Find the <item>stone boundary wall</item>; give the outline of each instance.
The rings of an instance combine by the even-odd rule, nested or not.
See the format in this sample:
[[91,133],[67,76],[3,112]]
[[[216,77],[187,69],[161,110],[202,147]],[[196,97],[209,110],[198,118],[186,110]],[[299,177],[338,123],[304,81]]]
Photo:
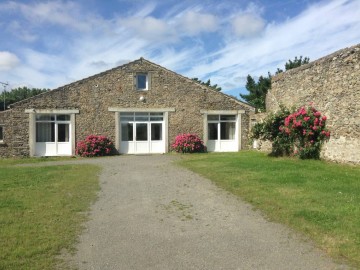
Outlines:
[[344,162],[360,164],[360,44],[340,50],[332,54],[295,69],[290,70],[273,77],[272,82],[272,88],[268,93],[266,99],[266,107],[268,112],[278,110],[280,103],[288,107],[305,105],[313,101],[315,107],[328,117],[327,125],[331,132],[331,138],[324,146],[322,152],[322,157],[326,159],[338,162]]
[[[263,152],[267,152],[270,153],[272,149],[272,145],[270,141],[266,141],[257,139],[258,140],[253,140],[252,143],[251,147],[252,149],[256,149]],[[260,123],[267,117],[267,113],[255,113],[250,115],[250,127],[249,129],[251,133],[251,130],[256,123]],[[249,136],[251,135],[250,133]]]

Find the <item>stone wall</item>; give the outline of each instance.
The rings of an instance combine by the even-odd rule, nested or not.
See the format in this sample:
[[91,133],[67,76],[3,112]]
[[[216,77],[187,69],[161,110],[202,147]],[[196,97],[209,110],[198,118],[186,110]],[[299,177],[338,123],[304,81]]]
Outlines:
[[[131,108],[175,108],[175,112],[169,112],[169,144],[173,143],[174,137],[180,133],[195,133],[202,137],[204,128],[203,115],[199,112],[203,109],[208,110],[246,110],[242,117],[242,148],[248,148],[249,113],[253,108],[226,95],[203,86],[189,79],[157,65],[141,58],[141,59],[122,66],[73,83],[26,100],[16,103],[2,118],[0,112],[0,121],[5,122],[6,136],[4,147],[0,147],[0,156],[8,156],[29,155],[29,115],[25,113],[25,109],[77,109],[80,113],[76,115],[76,141],[82,140],[87,136],[91,134],[108,136],[111,140],[115,140],[115,117],[114,112],[109,112],[108,107]],[[149,74],[151,79],[150,90],[146,91],[137,91],[134,86],[134,78],[137,72],[145,72]],[[146,103],[139,100],[141,95],[145,97]]]
[[343,49],[325,57],[300,67],[275,76],[272,80],[272,89],[268,93],[266,100],[266,105],[267,111],[274,111],[279,108],[279,104],[283,104],[288,107],[295,106],[296,107],[313,102],[315,107],[328,117],[327,125],[331,132],[331,139],[323,146],[322,156],[327,159],[339,162],[343,162],[360,163],[360,44],[351,47]]
[[[270,153],[272,149],[272,145],[270,141],[255,139],[257,140],[253,140],[252,143],[251,148],[256,149],[263,152],[267,152]],[[250,132],[252,128],[256,123],[261,123],[266,118],[267,114],[268,113],[253,113],[255,114],[250,114]]]

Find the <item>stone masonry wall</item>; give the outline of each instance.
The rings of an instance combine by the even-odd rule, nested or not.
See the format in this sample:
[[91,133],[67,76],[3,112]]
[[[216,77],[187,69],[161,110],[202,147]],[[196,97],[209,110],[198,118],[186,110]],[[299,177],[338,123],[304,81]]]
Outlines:
[[343,162],[360,163],[360,44],[351,47],[343,49],[311,63],[275,76],[272,80],[272,88],[267,95],[266,102],[267,111],[273,111],[279,109],[279,104],[283,104],[288,107],[305,105],[313,101],[315,107],[328,117],[327,125],[331,132],[331,139],[324,145],[322,153],[323,157],[327,159],[339,162]]
[[[242,117],[242,148],[248,148],[249,111],[253,108],[247,105],[221,93],[215,91],[196,83],[191,80],[159,66],[141,58],[141,59],[119,67],[73,83],[15,104],[12,109],[7,112],[5,129],[9,132],[14,129],[13,133],[6,135],[6,147],[0,147],[0,156],[8,156],[29,155],[29,116],[24,109],[77,109],[81,112],[76,115],[76,141],[82,140],[89,134],[104,135],[115,141],[115,113],[107,111],[109,107],[132,108],[175,108],[175,112],[169,112],[169,144],[173,143],[174,137],[180,133],[196,133],[203,138],[203,117],[199,110],[246,110]],[[150,91],[136,91],[134,84],[134,78],[137,72],[147,72],[150,76]],[[139,100],[140,95],[145,96],[146,103]]]

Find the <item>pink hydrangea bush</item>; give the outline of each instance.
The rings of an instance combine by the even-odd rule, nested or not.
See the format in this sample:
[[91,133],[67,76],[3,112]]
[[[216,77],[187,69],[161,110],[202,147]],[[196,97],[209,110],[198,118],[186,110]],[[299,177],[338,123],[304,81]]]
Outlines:
[[116,150],[114,145],[112,141],[106,137],[105,136],[89,135],[83,141],[79,141],[77,144],[76,150],[76,154],[83,157],[88,157],[103,156],[112,155],[116,153]]
[[287,116],[284,120],[284,125],[279,126],[279,131],[285,135],[291,137],[294,144],[294,155],[297,155],[301,158],[313,158],[317,159],[320,158],[320,153],[322,144],[330,138],[330,131],[326,127],[327,117],[323,115],[311,104],[307,107],[303,106],[293,113]]
[[180,134],[176,136],[175,141],[172,145],[172,149],[177,152],[180,153],[190,153],[203,152],[207,151],[202,140],[195,134]]

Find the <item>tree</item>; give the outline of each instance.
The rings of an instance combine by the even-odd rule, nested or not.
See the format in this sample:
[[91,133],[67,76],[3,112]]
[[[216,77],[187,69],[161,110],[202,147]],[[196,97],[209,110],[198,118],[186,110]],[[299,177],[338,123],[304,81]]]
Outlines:
[[246,89],[249,91],[249,94],[240,94],[240,97],[256,108],[256,109],[261,111],[265,111],[265,100],[266,94],[268,90],[271,86],[271,75],[269,72],[267,77],[260,76],[257,82],[249,75],[247,77]]
[[[293,61],[289,59],[287,63],[285,63],[285,71],[298,67],[302,65],[308,64],[310,60],[308,57],[305,57],[303,60],[301,55],[298,59],[297,56],[296,56]],[[282,73],[283,71],[283,70],[278,68],[276,72],[276,74]]]
[[[271,78],[272,76],[270,72],[268,72],[268,77],[260,76],[257,83],[252,76],[248,75],[247,78],[246,88],[249,94],[240,94],[240,97],[261,112],[266,110],[265,103],[266,95],[269,89],[271,89]],[[300,66],[309,63],[310,58],[306,57],[303,59],[301,55],[300,58],[295,57],[293,61],[289,59],[285,66],[286,71]],[[284,70],[277,68],[276,74],[282,73]]]
[[192,80],[201,84],[202,85],[204,85],[213,89],[213,90],[220,91],[223,89],[216,84],[212,85],[211,86],[211,82],[209,78],[207,82],[204,82],[197,78],[192,78]]
[[[8,92],[3,92],[1,95],[0,110],[5,110],[9,105],[14,103],[31,97],[50,90],[50,89],[31,88],[25,87],[19,87],[13,89]],[[5,109],[4,106],[4,97],[5,99]]]

